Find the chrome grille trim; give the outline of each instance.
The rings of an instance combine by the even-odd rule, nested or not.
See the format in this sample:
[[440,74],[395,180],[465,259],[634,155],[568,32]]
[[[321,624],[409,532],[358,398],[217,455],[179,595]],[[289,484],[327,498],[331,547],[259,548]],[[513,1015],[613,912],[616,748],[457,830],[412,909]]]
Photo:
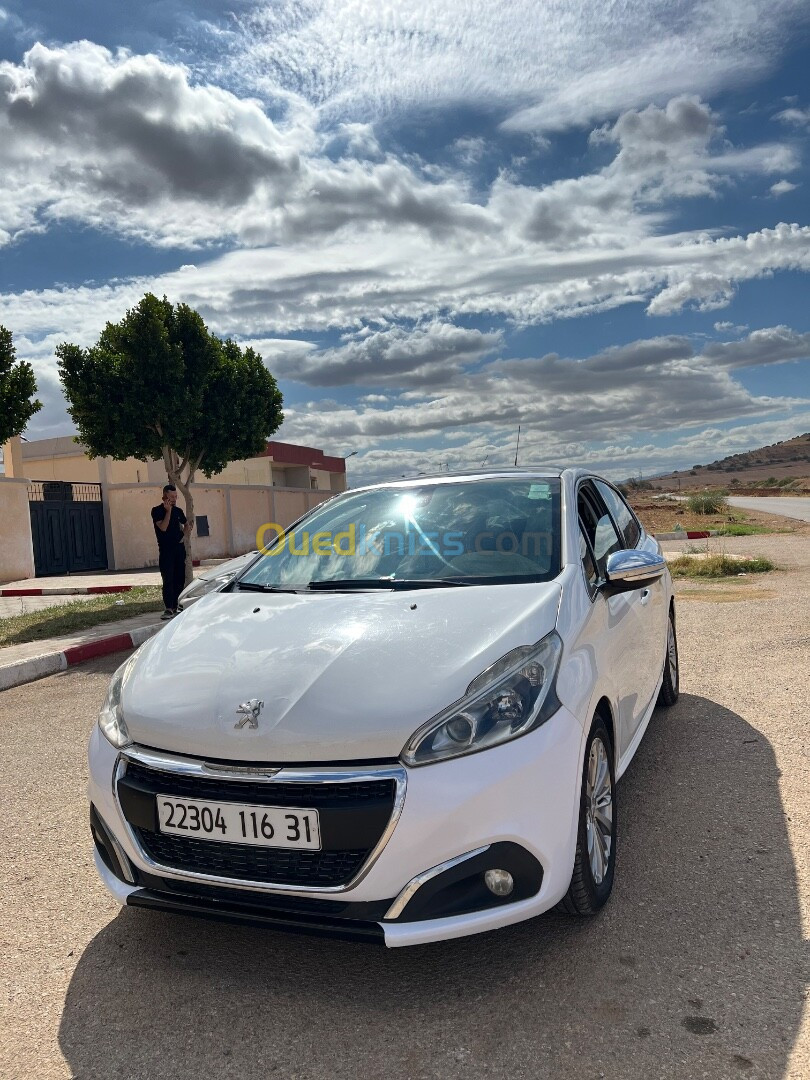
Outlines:
[[[246,771],[230,771],[227,766],[219,772],[215,763],[131,745],[120,752],[113,775],[113,788],[119,817],[128,838],[145,869],[173,879],[194,881],[270,893],[289,893],[322,895],[346,893],[358,885],[367,875],[387,844],[401,815],[407,786],[407,771],[402,765],[320,767],[316,769],[292,767],[276,767],[245,766]],[[273,784],[273,782],[347,784],[386,779],[395,781],[394,801],[391,817],[378,842],[356,875],[348,882],[335,886],[300,886],[248,881],[181,870],[155,862],[144,850],[123,812],[118,795],[118,781],[125,775],[128,761],[137,762],[146,767],[171,774],[229,781]]]

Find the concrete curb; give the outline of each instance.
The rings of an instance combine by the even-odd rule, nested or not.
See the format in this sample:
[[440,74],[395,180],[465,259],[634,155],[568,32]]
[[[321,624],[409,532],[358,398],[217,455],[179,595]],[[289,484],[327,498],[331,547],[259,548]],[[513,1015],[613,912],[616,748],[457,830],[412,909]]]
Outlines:
[[[84,586],[26,587],[22,588],[6,587],[0,587],[0,597],[16,597],[64,595],[107,594],[126,592],[145,585],[121,584],[112,584],[110,585]],[[194,568],[198,568],[202,565],[200,560],[196,559],[191,561]],[[158,575],[152,585],[159,585],[160,580]],[[156,574],[158,569],[152,568]]]
[[34,681],[56,673],[84,661],[139,646],[161,628],[161,623],[135,628],[129,632],[98,639],[11,663],[3,666],[0,660],[0,691]]

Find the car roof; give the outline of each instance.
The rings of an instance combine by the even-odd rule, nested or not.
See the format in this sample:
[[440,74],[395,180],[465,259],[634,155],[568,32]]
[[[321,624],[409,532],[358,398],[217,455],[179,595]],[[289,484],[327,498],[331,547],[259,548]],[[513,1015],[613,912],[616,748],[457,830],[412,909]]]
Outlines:
[[505,466],[490,468],[422,473],[364,485],[349,490],[356,491],[380,487],[415,486],[424,483],[452,483],[467,480],[478,480],[523,477],[530,478],[561,478],[564,474],[571,475],[575,480],[582,476],[595,475],[589,470],[574,466],[539,464],[537,465]]
[[567,466],[540,464],[538,465],[512,466],[446,471],[433,473],[415,474],[403,479],[447,478],[451,479],[455,478],[464,479],[473,476],[479,477],[516,476],[524,475],[529,476],[546,475],[544,476],[559,477],[566,470]]

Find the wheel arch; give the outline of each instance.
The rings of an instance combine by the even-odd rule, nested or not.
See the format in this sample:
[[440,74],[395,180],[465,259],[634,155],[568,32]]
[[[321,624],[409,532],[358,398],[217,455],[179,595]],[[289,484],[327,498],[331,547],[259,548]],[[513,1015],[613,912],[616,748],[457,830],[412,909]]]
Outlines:
[[594,716],[599,716],[605,722],[611,742],[611,747],[613,754],[614,762],[618,762],[618,752],[613,709],[609,700],[606,696],[602,696],[597,703],[594,710]]

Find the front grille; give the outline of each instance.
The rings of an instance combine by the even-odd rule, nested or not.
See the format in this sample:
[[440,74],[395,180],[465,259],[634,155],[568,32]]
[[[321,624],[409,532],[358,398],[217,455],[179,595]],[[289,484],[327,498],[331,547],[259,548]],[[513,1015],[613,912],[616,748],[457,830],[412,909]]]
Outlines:
[[[379,842],[394,810],[396,781],[389,776],[380,779],[322,783],[273,780],[266,782],[200,777],[155,769],[137,762],[128,762],[124,775],[117,781],[120,806],[145,854],[159,866],[218,878],[311,888],[337,887],[354,879]],[[256,846],[160,833],[157,816],[156,794],[188,798],[318,810],[322,851],[298,850]]]
[[295,851],[226,843],[189,837],[180,837],[138,829],[136,833],[144,850],[156,862],[165,866],[207,875],[250,881],[303,886],[325,887],[340,885],[354,877],[370,853],[368,849],[332,851]]
[[234,801],[265,805],[320,809],[342,806],[348,804],[361,805],[379,801],[393,802],[394,780],[386,779],[346,783],[312,783],[273,781],[259,783],[234,779],[205,778],[155,770],[131,761],[127,767],[126,777],[146,785],[156,793],[192,798],[209,798],[216,801]]

